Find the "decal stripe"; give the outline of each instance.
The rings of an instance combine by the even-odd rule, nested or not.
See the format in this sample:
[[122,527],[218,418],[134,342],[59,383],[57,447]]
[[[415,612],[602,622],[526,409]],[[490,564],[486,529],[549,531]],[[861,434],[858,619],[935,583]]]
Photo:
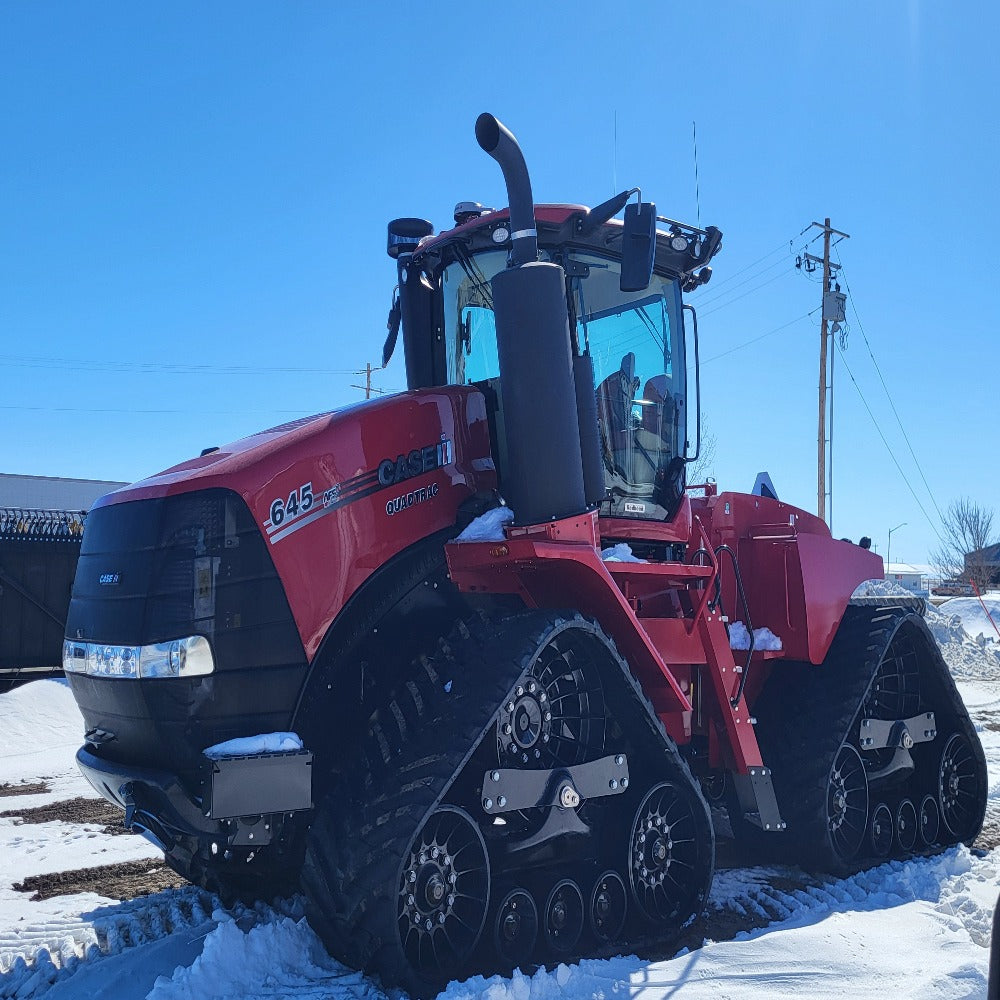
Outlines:
[[325,515],[333,512],[358,500],[387,488],[377,483],[363,491],[354,493],[349,497],[337,501],[327,506],[320,506],[318,510],[309,513],[271,535],[269,539],[270,543],[276,543],[301,528]]

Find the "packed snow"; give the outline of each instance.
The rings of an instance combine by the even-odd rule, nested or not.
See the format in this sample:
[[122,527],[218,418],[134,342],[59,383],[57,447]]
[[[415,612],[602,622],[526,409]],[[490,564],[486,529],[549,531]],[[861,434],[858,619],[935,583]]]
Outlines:
[[453,541],[462,542],[505,541],[504,527],[513,522],[515,514],[509,507],[501,506],[491,509],[473,520]]
[[[783,641],[768,628],[763,627],[753,630],[754,648],[758,651],[781,651]],[[730,647],[734,650],[750,650],[750,633],[743,621],[736,621],[729,626]]]
[[[452,983],[441,1000],[610,1000],[614,997],[750,1000],[760,997],[833,997],[867,995],[985,998],[990,925],[1000,883],[1000,848],[971,851],[961,846],[929,858],[890,862],[846,878],[810,877],[796,869],[773,867],[719,870],[708,904],[709,928],[714,912],[746,912],[756,928],[658,962],[627,956]],[[385,995],[376,983],[330,958],[304,918],[301,899],[225,909],[216,897],[190,886],[122,902],[83,892],[37,901],[12,887],[27,876],[160,856],[154,847],[137,836],[110,836],[98,826],[62,822],[32,823],[0,816],[0,997],[57,1000],[215,1000],[273,998],[321,1000],[381,1000]],[[13,811],[94,794],[73,761],[83,724],[66,684],[42,680],[0,697],[0,780],[8,785],[45,783],[48,789],[16,798],[0,788],[0,810]],[[978,642],[962,628],[960,614],[927,607],[928,624],[939,640],[984,744],[989,771],[988,827],[1000,827],[1000,664],[990,642]]]
[[629,544],[625,543],[618,543],[602,550],[602,560],[606,562],[643,563],[648,561],[635,556]]
[[297,734],[289,732],[277,732],[250,737],[236,738],[206,748],[202,753],[207,757],[214,760],[226,758],[264,754],[289,752],[303,749],[303,742]]

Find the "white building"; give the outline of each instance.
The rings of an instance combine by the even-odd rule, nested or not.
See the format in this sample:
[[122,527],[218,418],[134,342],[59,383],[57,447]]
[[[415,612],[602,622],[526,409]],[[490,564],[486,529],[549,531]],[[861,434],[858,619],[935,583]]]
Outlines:
[[127,484],[118,482],[17,475],[0,473],[0,507],[43,510],[86,511],[100,497]]
[[924,596],[928,595],[928,578],[931,574],[931,567],[924,565],[918,565],[903,563],[890,563],[885,566],[885,578],[895,583],[899,586],[917,595]]

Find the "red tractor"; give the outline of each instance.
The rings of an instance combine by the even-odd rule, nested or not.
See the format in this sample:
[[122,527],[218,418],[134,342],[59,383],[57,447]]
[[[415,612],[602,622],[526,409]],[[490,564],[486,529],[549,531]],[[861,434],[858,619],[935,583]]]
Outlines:
[[504,172],[511,208],[497,211],[461,202],[454,227],[439,234],[415,218],[389,224],[389,251],[399,271],[386,358],[401,328],[409,391],[267,430],[108,495],[90,512],[69,615],[64,666],[88,727],[78,761],[89,781],[190,880],[215,890],[261,896],[303,888],[313,925],[335,956],[421,994],[461,974],[625,949],[670,935],[702,911],[713,880],[715,848],[711,800],[726,808],[737,839],[815,868],[840,869],[975,839],[984,818],[986,787],[984,753],[916,600],[851,597],[859,582],[882,577],[882,560],[761,487],[754,495],[685,489],[699,409],[687,375],[697,371],[697,321],[681,295],[706,281],[722,235],[661,218],[628,191],[599,206],[535,205],[519,145],[492,115],[479,116],[476,138]]

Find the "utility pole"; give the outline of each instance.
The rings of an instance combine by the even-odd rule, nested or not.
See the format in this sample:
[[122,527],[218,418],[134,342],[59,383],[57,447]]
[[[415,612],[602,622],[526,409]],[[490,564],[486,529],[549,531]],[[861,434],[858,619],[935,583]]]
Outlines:
[[807,271],[814,271],[817,265],[822,264],[823,272],[823,292],[819,371],[818,431],[817,442],[817,513],[820,519],[827,521],[826,499],[828,490],[827,468],[832,465],[832,454],[828,465],[827,446],[828,442],[832,453],[832,427],[829,443],[827,437],[828,387],[832,404],[832,374],[830,362],[828,323],[832,322],[834,330],[839,330],[844,318],[844,297],[837,286],[836,291],[831,292],[831,274],[841,266],[830,262],[831,235],[849,238],[849,234],[833,229],[828,216],[822,225],[814,221],[808,228],[818,227],[823,230],[823,258],[805,252],[796,264],[800,267],[804,265]]
[[374,367],[367,362],[365,370],[356,372],[355,374],[365,376],[365,385],[352,384],[351,387],[360,389],[364,391],[366,400],[371,398],[372,392],[381,393],[381,389],[372,387],[371,378],[373,372],[382,370],[382,367]]

